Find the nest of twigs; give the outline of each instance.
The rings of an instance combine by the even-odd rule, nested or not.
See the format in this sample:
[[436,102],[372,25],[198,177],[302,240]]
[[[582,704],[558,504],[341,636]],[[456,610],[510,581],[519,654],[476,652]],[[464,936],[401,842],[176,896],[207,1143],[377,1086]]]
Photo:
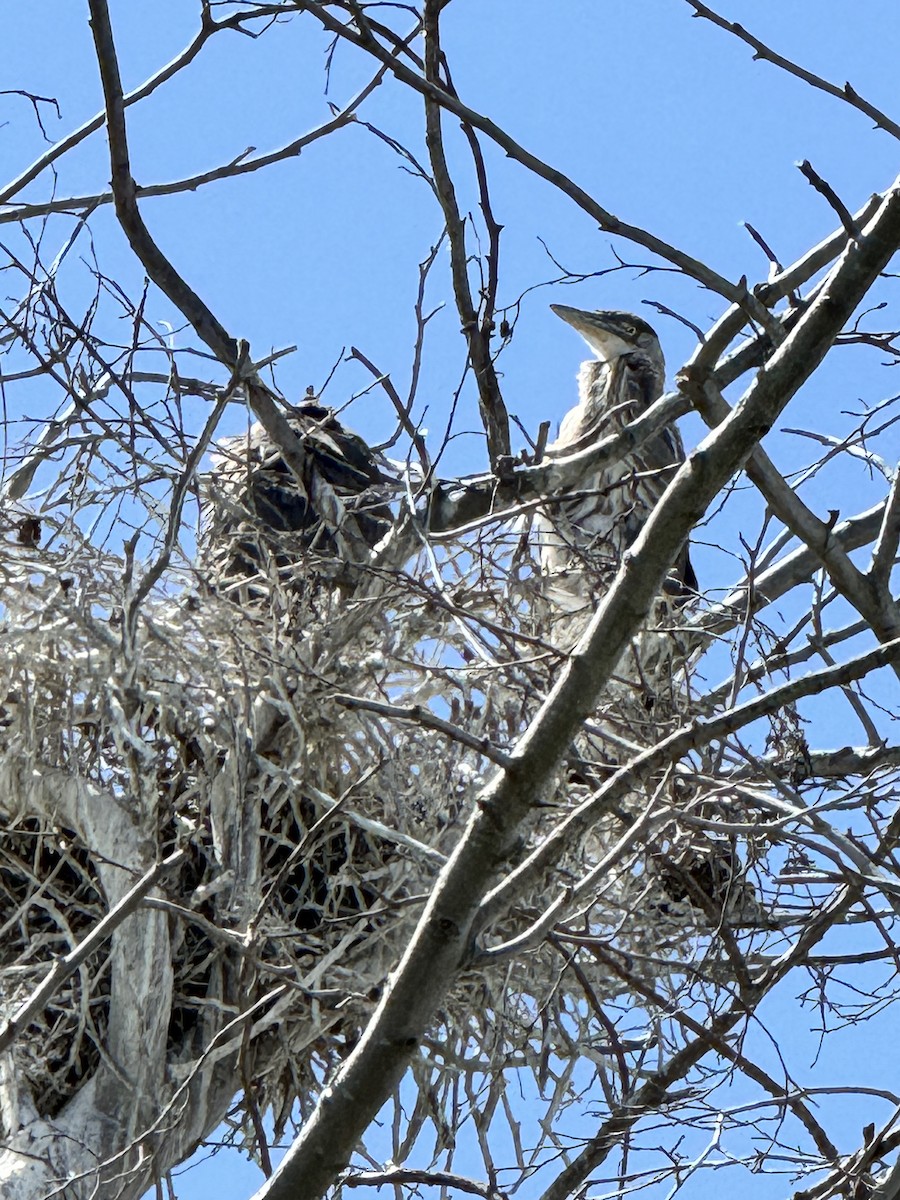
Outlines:
[[[209,563],[245,559],[253,514],[230,515],[206,531],[217,555],[174,571],[137,605],[139,571],[69,535],[65,548],[46,550],[20,542],[3,584],[4,632],[0,650],[0,749],[11,770],[40,779],[10,804],[0,872],[1,970],[4,1015],[14,1012],[56,959],[72,951],[141,875],[174,851],[183,852],[145,901],[73,974],[15,1042],[15,1067],[39,1114],[52,1117],[108,1059],[129,941],[146,937],[145,912],[157,915],[151,950],[163,966],[152,1033],[170,1096],[201,1085],[216,1056],[229,1062],[222,1097],[243,1085],[243,1129],[258,1137],[260,1110],[273,1110],[279,1133],[298,1100],[304,1109],[358,1035],[492,764],[489,751],[508,751],[536,712],[563,658],[548,640],[540,581],[517,531],[494,530],[436,553],[403,524],[350,576],[304,534],[284,532],[275,556],[262,537],[250,579],[217,578]],[[669,822],[612,867],[595,894],[560,915],[590,936],[614,936],[618,948],[646,956],[648,974],[706,918],[694,892],[702,878],[719,908],[741,871],[740,860],[692,850]],[[428,1070],[454,1072],[452,1040],[493,1062],[502,1043],[519,1063],[565,1045],[576,1022],[585,1040],[597,1035],[577,982],[560,995],[560,948],[543,942],[517,959],[465,975],[441,1016]],[[671,680],[652,699],[627,671],[526,832],[534,843],[610,775],[625,731],[631,741],[681,718],[682,690]],[[660,780],[654,778],[573,846],[526,902],[483,936],[494,947],[518,933],[613,846]],[[622,984],[588,953],[578,967],[594,998],[618,995]],[[653,863],[679,861],[675,882]]]

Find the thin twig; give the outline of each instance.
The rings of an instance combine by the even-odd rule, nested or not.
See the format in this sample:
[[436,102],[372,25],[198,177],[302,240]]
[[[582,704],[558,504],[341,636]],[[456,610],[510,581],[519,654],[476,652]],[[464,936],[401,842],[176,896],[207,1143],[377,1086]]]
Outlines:
[[492,746],[488,740],[474,735],[454,724],[439,717],[421,705],[399,706],[345,693],[337,693],[332,697],[338,704],[350,709],[369,712],[410,722],[438,731],[452,740],[468,747],[503,768],[507,768],[512,760],[508,755]]
[[[381,66],[373,78],[341,109],[328,120],[307,133],[278,149],[249,158],[242,155],[230,162],[193,176],[166,183],[135,186],[134,193],[136,199],[170,196],[195,191],[210,184],[250,174],[277,163],[299,156],[303,150],[322,138],[356,121],[356,111],[382,81],[386,68]],[[41,203],[13,203],[0,212],[0,224],[16,222],[53,213],[91,211],[99,206],[116,202],[113,190],[86,196],[72,196]]]
[[859,237],[860,231],[848,209],[832,187],[815,170],[807,159],[797,165],[800,171],[818,193],[822,195],[837,214],[848,236],[855,239]]
[[900,126],[879,109],[860,96],[848,81],[840,87],[778,54],[749,32],[742,25],[727,20],[698,0],[686,0],[695,11],[695,16],[703,18],[734,35],[753,49],[755,58],[769,62],[813,87],[843,101],[872,119],[875,125],[896,138],[900,138]]
[[[444,214],[450,250],[451,268],[455,298],[478,390],[480,411],[487,439],[491,464],[510,453],[509,421],[490,351],[490,340],[493,322],[489,309],[485,309],[481,324],[474,304],[468,277],[469,256],[466,244],[466,224],[459,211],[455,189],[444,152],[440,105],[436,103],[431,93],[424,93],[426,140],[437,195]],[[436,88],[443,87],[440,75],[441,55],[439,29],[440,0],[425,0],[424,13],[425,50],[424,61],[425,80]],[[369,44],[379,44],[369,31],[367,39]]]
[[424,474],[427,475],[430,465],[427,447],[423,438],[411,419],[410,407],[404,403],[388,375],[378,370],[374,363],[355,346],[351,346],[349,357],[358,361],[370,372],[381,385],[395,408],[401,427],[408,436],[416,450]]

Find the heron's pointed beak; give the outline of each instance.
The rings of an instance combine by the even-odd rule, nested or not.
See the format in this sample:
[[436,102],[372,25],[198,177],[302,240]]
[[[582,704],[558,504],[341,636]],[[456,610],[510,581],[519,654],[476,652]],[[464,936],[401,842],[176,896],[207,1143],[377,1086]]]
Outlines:
[[632,351],[634,347],[604,321],[602,313],[587,311],[564,305],[551,304],[550,308],[559,317],[574,328],[587,343],[599,360],[609,362]]

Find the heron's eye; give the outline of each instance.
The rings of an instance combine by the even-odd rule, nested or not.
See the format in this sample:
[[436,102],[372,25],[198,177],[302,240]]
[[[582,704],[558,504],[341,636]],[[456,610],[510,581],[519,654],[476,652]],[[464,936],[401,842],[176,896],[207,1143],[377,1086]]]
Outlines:
[[630,337],[634,337],[637,331],[635,326],[627,323],[624,323],[622,327],[625,333]]

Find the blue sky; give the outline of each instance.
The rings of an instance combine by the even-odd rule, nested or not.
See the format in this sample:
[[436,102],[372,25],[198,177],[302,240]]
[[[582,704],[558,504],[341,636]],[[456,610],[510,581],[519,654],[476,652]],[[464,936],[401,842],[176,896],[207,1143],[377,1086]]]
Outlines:
[[[892,180],[900,160],[897,143],[857,112],[752,58],[748,48],[692,14],[684,0],[453,0],[444,17],[444,44],[461,98],[591,193],[605,208],[693,253],[731,279],[763,280],[768,266],[741,223],[752,222],[786,264],[835,228],[835,215],[798,172],[796,161],[808,158],[853,210]],[[418,267],[441,232],[442,220],[428,189],[383,142],[357,123],[267,171],[143,205],[144,217],[161,246],[234,335],[249,339],[255,358],[289,344],[299,348],[279,365],[278,383],[290,399],[322,384],[346,347],[356,345],[405,391],[411,363]],[[311,20],[294,18],[254,41],[234,33],[217,35],[188,71],[128,114],[134,175],[141,184],[178,179],[229,161],[250,147],[267,152],[329,118],[328,100],[342,106],[372,73],[370,63],[340,47],[333,61],[328,95],[323,94],[326,39]],[[575,285],[540,286],[523,299],[513,339],[499,361],[508,406],[533,433],[542,419],[557,421],[572,403],[581,344],[547,309],[551,301],[644,312],[662,335],[671,376],[694,347],[690,331],[642,305],[658,300],[703,326],[722,312],[722,301],[677,275],[624,270]],[[895,2],[744,0],[719,7],[781,52],[897,115],[900,26]],[[543,245],[571,272],[588,274],[613,267],[612,239],[548,186],[486,144],[495,214],[502,225],[500,303],[511,306],[528,289],[559,277]],[[32,0],[3,12],[2,85],[57,98],[62,116],[41,108],[50,140],[61,137],[100,108],[100,91],[84,3]],[[853,423],[843,413],[896,391],[896,379],[871,349],[840,349],[794,402],[783,424],[841,433]],[[135,86],[187,44],[199,25],[198,5],[188,0],[118,1],[111,6],[126,87]],[[440,429],[466,360],[443,255],[429,281],[429,306],[443,306],[429,326],[419,407],[429,428]],[[104,190],[109,172],[102,135],[96,135],[60,164],[55,182],[46,173],[17,198],[35,201]],[[743,525],[752,539],[761,506],[748,494],[694,552],[701,580],[722,589],[736,577],[734,531]],[[388,80],[359,113],[424,160],[421,105]],[[0,95],[4,177],[12,178],[46,147],[25,99]],[[848,515],[876,501],[884,488],[861,471],[834,467],[803,490],[810,503]],[[187,1178],[179,1196],[245,1197],[259,1181],[258,1169],[224,1153]],[[107,207],[91,219],[100,267],[135,293],[142,278]],[[376,439],[391,428],[391,414],[377,391],[354,403],[348,422]],[[775,433],[766,445],[784,471],[803,468],[818,452],[806,439]],[[447,147],[459,175],[461,208],[474,208],[478,200],[456,121],[446,120]],[[454,442],[447,469],[476,472],[485,466],[483,440],[474,436]],[[369,381],[358,365],[341,366],[325,399],[339,405]],[[48,399],[38,385],[5,396],[12,416],[43,416]],[[53,256],[72,223],[59,216],[44,231],[47,258]],[[72,304],[87,300],[88,286],[75,262],[64,278]],[[167,300],[151,295],[149,318],[180,325]],[[654,263],[642,250],[617,242],[616,250],[631,264]],[[462,428],[475,429],[473,397],[464,392]],[[879,449],[896,462],[900,439],[890,433]],[[685,421],[688,444],[703,436],[699,421]],[[7,224],[1,236],[21,250],[24,244]],[[893,300],[897,281],[887,280],[878,297]]]
[[[853,209],[891,179],[895,163],[894,143],[858,113],[780,73],[675,0],[642,4],[559,0],[551,20],[540,0],[454,2],[445,15],[445,43],[462,97],[593,194],[607,209],[685,248],[731,278],[764,279],[767,265],[740,222],[751,221],[785,262],[834,228],[834,214],[797,171],[795,162],[807,156]],[[345,346],[355,344],[404,389],[410,368],[417,269],[442,228],[433,198],[382,142],[358,125],[347,127],[272,170],[144,204],[145,216],[159,242],[232,332],[249,340],[256,357],[290,344],[299,350],[280,364],[278,381],[289,398],[323,382]],[[226,162],[253,146],[261,153],[289,141],[330,116],[323,90],[324,38],[309,20],[294,19],[255,41],[229,32],[214,37],[189,70],[128,113],[134,172],[139,183],[178,179]],[[500,359],[508,405],[533,433],[541,419],[557,420],[572,401],[581,344],[546,308],[550,301],[641,310],[642,300],[659,300],[703,325],[721,311],[721,300],[676,275],[624,271],[571,287],[544,287],[526,296],[512,342]],[[587,273],[614,266],[610,238],[563,198],[488,145],[485,150],[502,237],[500,303],[512,304],[526,288],[559,277],[540,240],[568,270]],[[884,5],[817,4],[814,23],[807,5],[735,4],[727,12],[789,55],[890,107],[899,31]],[[64,119],[42,110],[52,138],[98,110],[100,92],[82,6],[40,1],[9,14],[5,53],[8,84],[59,97]],[[198,27],[194,4],[113,5],[125,85],[134,85],[181,49]],[[464,351],[443,257],[432,274],[429,302],[445,306],[430,324],[421,397],[436,428],[463,371]],[[361,115],[423,156],[420,105],[388,81],[377,90]],[[96,135],[60,166],[56,195],[87,194],[102,189],[108,174],[102,138]],[[6,96],[1,107],[10,175],[44,148],[23,98]],[[101,265],[136,290],[141,278],[107,207],[91,221]],[[873,352],[848,349],[836,357],[829,376],[834,408],[851,406]],[[342,48],[334,59],[328,99],[342,105],[368,76],[369,65]],[[692,350],[693,335],[667,317],[656,318],[672,373]],[[461,207],[476,207],[471,172],[455,122],[446,121],[448,149],[459,168]],[[380,393],[355,404],[351,419],[362,431],[377,436],[390,418]],[[475,471],[484,465],[483,445],[475,438],[456,442],[448,468]],[[327,398],[339,404],[369,380],[356,364],[340,371]],[[791,412],[793,426],[822,411],[821,381],[817,377]],[[785,469],[809,461],[809,446],[787,438],[776,450]],[[156,300],[156,321],[178,323],[167,301]],[[47,174],[25,191],[27,199],[47,197]],[[617,246],[628,262],[654,261],[635,247]],[[476,427],[470,395],[466,395],[464,426]],[[686,423],[687,441],[701,437],[700,425]],[[48,45],[45,21],[59,29]]]

